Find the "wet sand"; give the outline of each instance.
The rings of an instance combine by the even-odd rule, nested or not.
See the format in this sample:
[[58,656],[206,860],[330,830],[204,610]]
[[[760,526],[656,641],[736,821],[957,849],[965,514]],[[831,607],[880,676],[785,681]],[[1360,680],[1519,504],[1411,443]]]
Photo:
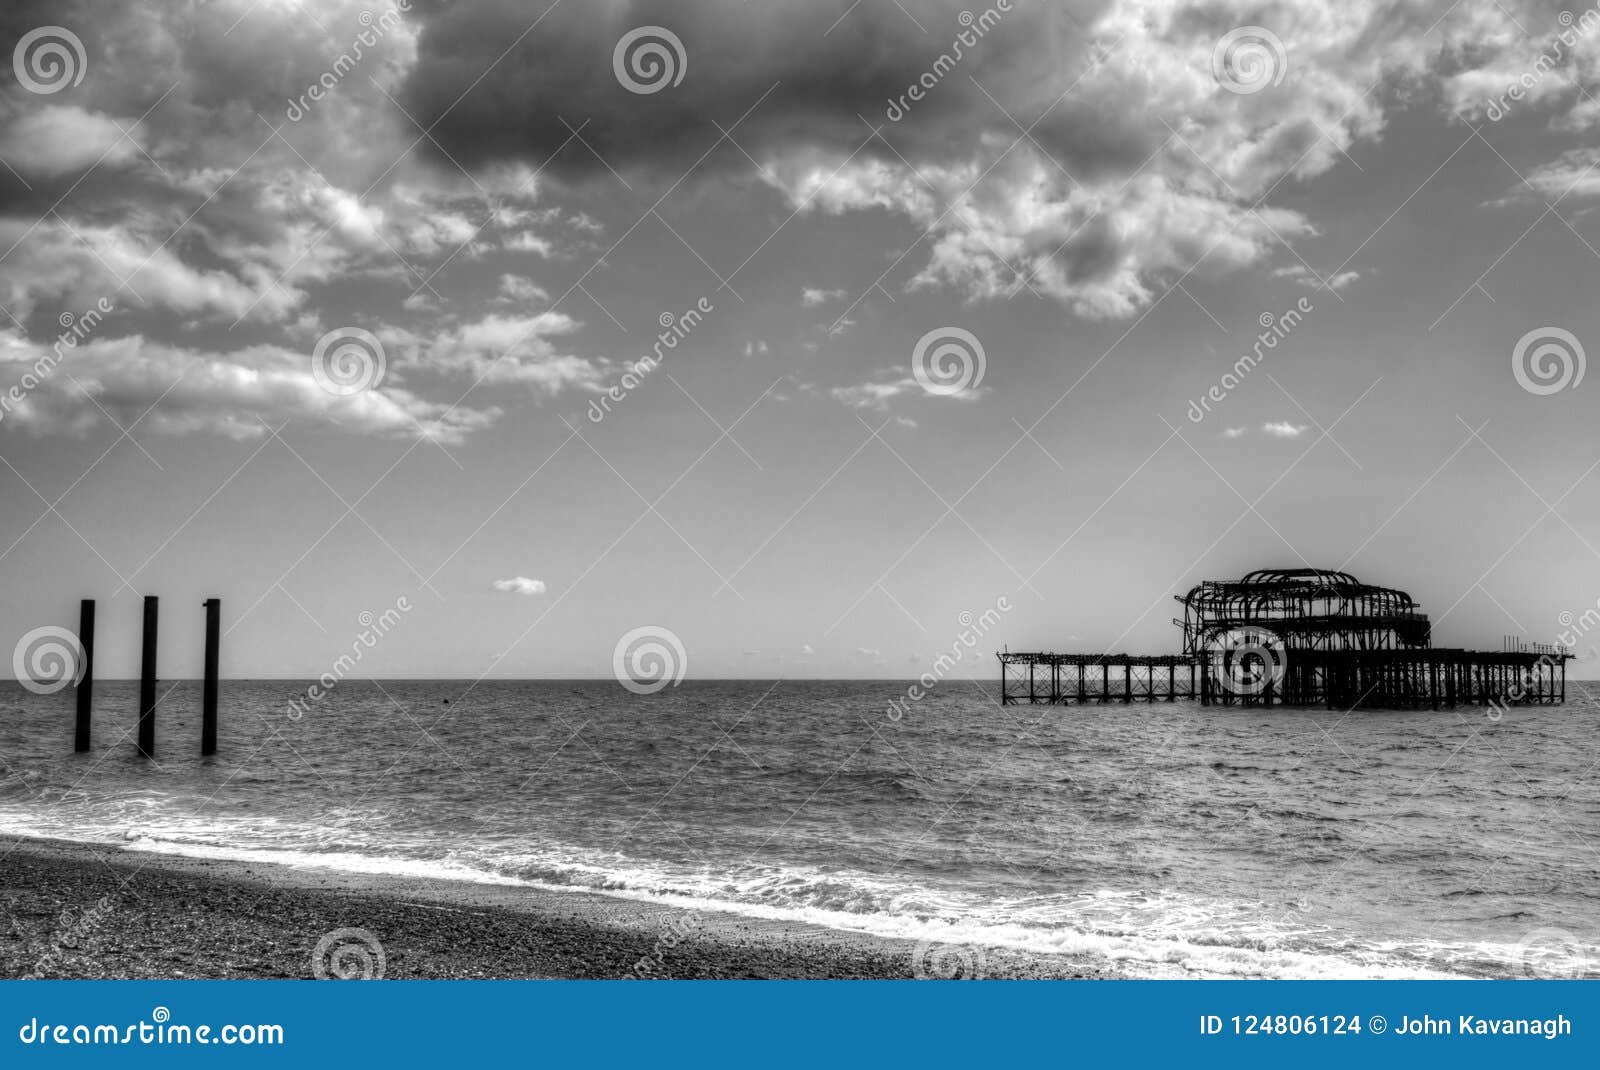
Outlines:
[[592,894],[408,877],[357,874],[252,862],[185,858],[83,844],[0,837],[0,978],[300,978],[378,973],[388,979],[525,978],[548,979],[904,979],[974,974],[981,978],[1087,978],[1108,976],[1105,967],[1002,949],[920,944],[795,923],[692,910]]

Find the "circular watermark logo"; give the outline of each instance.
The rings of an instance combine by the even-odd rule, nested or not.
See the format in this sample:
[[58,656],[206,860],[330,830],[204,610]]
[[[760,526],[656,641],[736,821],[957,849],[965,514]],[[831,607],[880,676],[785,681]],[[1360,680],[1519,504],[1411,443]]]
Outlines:
[[42,95],[50,95],[81,84],[85,75],[87,62],[83,42],[73,31],[60,26],[50,25],[37,28],[27,33],[18,41],[13,53],[13,69],[18,82],[28,91]]
[[954,327],[941,327],[923,335],[915,345],[911,362],[913,376],[927,393],[942,396],[957,395],[976,388],[981,382],[986,369],[986,355],[980,340],[969,331]]
[[339,928],[322,935],[313,952],[311,961],[313,977],[320,980],[374,980],[383,978],[386,966],[386,956],[381,942],[375,934],[363,928]]
[[1281,84],[1287,69],[1287,54],[1281,39],[1272,31],[1260,26],[1250,25],[1236,28],[1219,38],[1212,51],[1211,64],[1214,79],[1227,91],[1242,95],[1250,95]]
[[1545,927],[1529,931],[1517,945],[1514,957],[1516,976],[1540,979],[1571,979],[1583,977],[1597,968],[1592,949],[1583,945],[1573,933],[1564,929]]
[[922,941],[915,947],[911,963],[913,976],[919,980],[982,980],[985,975],[985,948],[970,944],[953,944],[934,941]]
[[1560,328],[1545,326],[1529,331],[1518,340],[1512,354],[1512,369],[1517,382],[1527,392],[1541,396],[1547,396],[1568,388],[1575,388],[1580,385],[1586,370],[1586,354],[1580,341],[1570,332]]
[[56,626],[46,626],[31,630],[18,640],[13,653],[13,675],[24,688],[36,694],[46,695],[55,693],[80,682],[86,669],[84,653],[78,636],[70,630]]
[[1206,645],[1213,658],[1220,664],[1219,684],[1228,692],[1242,696],[1258,696],[1281,683],[1287,662],[1286,649],[1280,637],[1270,630],[1261,628],[1240,628],[1222,631],[1211,637]]
[[328,393],[338,396],[351,396],[375,387],[381,382],[386,370],[386,358],[382,344],[372,332],[353,327],[343,327],[327,332],[319,338],[312,352],[312,374],[318,385]]
[[644,695],[656,693],[669,686],[676,687],[684,678],[687,667],[686,649],[678,636],[667,628],[652,625],[636,628],[624,634],[617,642],[613,656],[613,675],[623,687],[636,694]]
[[626,89],[636,94],[650,95],[681,83],[686,73],[687,57],[682,41],[677,35],[661,26],[647,25],[631,30],[617,42],[613,55],[613,69],[618,82]]

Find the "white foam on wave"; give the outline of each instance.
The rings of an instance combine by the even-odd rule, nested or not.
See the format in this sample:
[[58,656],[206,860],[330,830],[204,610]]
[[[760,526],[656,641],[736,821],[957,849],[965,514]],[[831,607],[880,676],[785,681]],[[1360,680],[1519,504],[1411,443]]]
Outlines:
[[1420,963],[1464,960],[1505,961],[1512,948],[1432,946],[1384,947],[1344,941],[1317,948],[1316,934],[1265,925],[1249,904],[1208,903],[1184,896],[1106,891],[1081,895],[1041,895],[1015,899],[984,899],[859,872],[750,866],[735,874],[710,868],[670,870],[619,855],[554,848],[478,856],[455,850],[434,858],[340,849],[308,850],[294,845],[293,826],[274,820],[249,832],[281,842],[243,847],[239,828],[189,820],[151,828],[129,840],[125,826],[66,827],[64,822],[39,823],[0,811],[0,832],[21,836],[88,840],[131,852],[283,865],[348,873],[436,879],[563,892],[586,891],[632,901],[781,922],[802,923],[871,936],[970,945],[1100,962],[1130,976],[1205,978],[1419,978],[1464,976]]

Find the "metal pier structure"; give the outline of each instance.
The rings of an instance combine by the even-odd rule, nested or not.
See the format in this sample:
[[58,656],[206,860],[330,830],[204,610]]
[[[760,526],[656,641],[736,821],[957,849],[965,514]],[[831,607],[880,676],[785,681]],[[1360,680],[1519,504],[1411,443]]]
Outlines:
[[1181,655],[1000,653],[1003,704],[1131,703],[1198,699],[1202,705],[1326,706],[1330,708],[1447,708],[1462,705],[1510,706],[1564,703],[1566,696],[1566,664],[1573,656],[1567,648],[1508,640],[1498,652],[1432,647],[1430,621],[1406,591],[1366,584],[1343,572],[1299,569],[1256,571],[1237,581],[1205,581],[1178,598],[1184,617],[1172,621],[1184,634]]

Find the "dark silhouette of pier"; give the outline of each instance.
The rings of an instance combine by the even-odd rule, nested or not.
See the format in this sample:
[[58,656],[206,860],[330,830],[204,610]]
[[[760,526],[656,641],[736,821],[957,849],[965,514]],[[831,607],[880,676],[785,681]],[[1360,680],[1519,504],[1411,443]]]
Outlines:
[[1406,591],[1363,583],[1348,573],[1312,569],[1259,570],[1235,581],[1205,581],[1176,598],[1183,606],[1181,655],[1082,654],[1001,652],[1003,704],[1165,701],[1194,697],[1204,705],[1265,705],[1443,709],[1460,705],[1529,705],[1564,703],[1569,650],[1560,646],[1507,641],[1499,652],[1432,647],[1431,621]]

